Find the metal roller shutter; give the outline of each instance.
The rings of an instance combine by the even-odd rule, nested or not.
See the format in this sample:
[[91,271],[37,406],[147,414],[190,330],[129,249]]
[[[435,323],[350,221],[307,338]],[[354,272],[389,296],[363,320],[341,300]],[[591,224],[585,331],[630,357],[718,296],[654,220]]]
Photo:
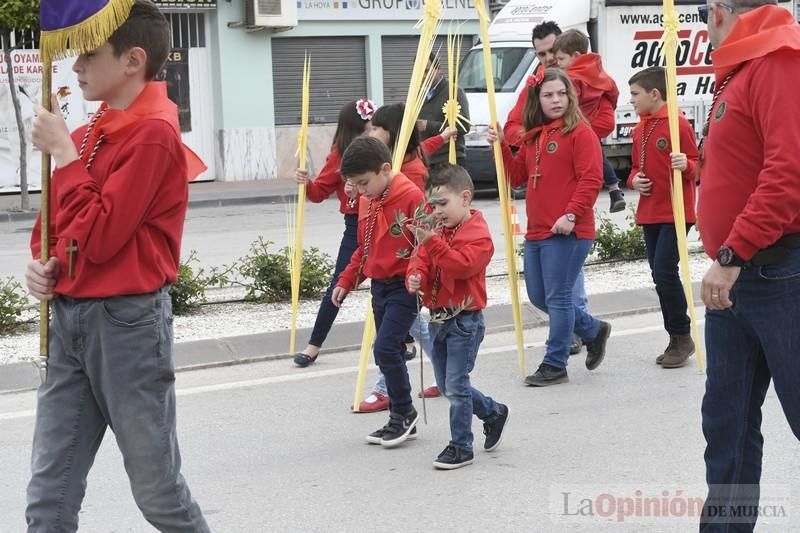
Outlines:
[[273,38],[272,43],[272,59],[275,114],[276,125],[295,125],[301,122],[302,78],[304,58],[306,51],[311,57],[310,123],[337,123],[339,109],[348,101],[368,96],[364,37],[297,37],[293,38]]
[[[418,44],[418,36],[383,36],[382,41],[382,51],[384,100],[386,104],[399,102],[407,100],[408,86],[413,68],[413,64]],[[443,75],[447,77],[447,39],[446,35],[437,38],[434,48],[439,58]],[[465,55],[473,45],[474,39],[472,35],[464,35],[462,39],[461,52],[461,58]]]

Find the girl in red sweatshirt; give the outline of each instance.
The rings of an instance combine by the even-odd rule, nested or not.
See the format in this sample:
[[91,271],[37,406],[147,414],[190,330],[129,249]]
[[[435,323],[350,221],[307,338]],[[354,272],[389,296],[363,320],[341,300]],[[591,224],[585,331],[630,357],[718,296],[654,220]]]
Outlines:
[[[526,131],[519,151],[514,155],[506,143],[501,144],[510,184],[517,187],[527,182],[527,229],[524,253],[524,269],[528,295],[533,305],[550,315],[550,328],[546,355],[537,372],[524,380],[530,385],[545,386],[568,381],[566,368],[573,329],[584,341],[588,352],[585,366],[593,371],[603,360],[611,325],[596,319],[574,303],[573,290],[595,236],[593,207],[602,185],[602,160],[597,137],[580,112],[574,89],[567,75],[561,69],[546,69],[530,93],[523,115],[523,122]],[[489,142],[499,141],[497,130],[490,129]]]
[[303,351],[295,355],[294,362],[300,367],[306,367],[315,362],[322,346],[338,314],[339,308],[331,303],[331,295],[341,273],[347,265],[357,246],[358,198],[349,196],[345,190],[345,181],[340,174],[341,156],[352,141],[367,130],[375,110],[375,106],[368,98],[348,102],[341,108],[331,150],[322,169],[316,179],[310,180],[307,172],[297,169],[295,177],[296,182],[306,184],[306,195],[311,202],[320,203],[335,193],[340,202],[340,212],[344,215],[345,229],[341,242],[331,283],[323,297],[308,345]]

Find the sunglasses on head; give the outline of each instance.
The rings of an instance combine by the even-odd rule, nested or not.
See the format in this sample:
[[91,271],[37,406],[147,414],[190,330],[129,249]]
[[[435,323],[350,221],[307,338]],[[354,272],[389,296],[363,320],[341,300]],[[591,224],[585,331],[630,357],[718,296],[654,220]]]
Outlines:
[[731,13],[735,13],[736,9],[735,7],[725,3],[721,2],[712,2],[711,4],[701,5],[697,7],[698,11],[699,17],[702,23],[708,23],[708,15],[711,10],[712,6],[715,6],[723,8],[727,10]]

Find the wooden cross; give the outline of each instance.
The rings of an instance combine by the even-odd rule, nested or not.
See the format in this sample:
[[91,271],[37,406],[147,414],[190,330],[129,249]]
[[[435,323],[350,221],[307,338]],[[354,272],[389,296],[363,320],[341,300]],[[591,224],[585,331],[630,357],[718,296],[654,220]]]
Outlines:
[[533,188],[536,189],[537,187],[538,179],[540,176],[540,172],[539,174],[538,169],[533,175]]
[[70,238],[68,246],[65,249],[69,256],[68,267],[68,275],[70,278],[74,278],[74,267],[75,255],[78,251],[77,242]]

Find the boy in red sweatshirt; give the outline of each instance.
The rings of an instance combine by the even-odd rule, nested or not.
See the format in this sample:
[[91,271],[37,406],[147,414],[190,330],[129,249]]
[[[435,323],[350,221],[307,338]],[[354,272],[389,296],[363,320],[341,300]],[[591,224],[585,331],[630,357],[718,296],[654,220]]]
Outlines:
[[451,470],[473,463],[473,435],[471,429],[473,413],[484,422],[485,450],[492,451],[499,446],[508,416],[508,407],[495,401],[471,386],[469,375],[474,367],[479,347],[484,337],[485,328],[482,311],[487,302],[485,274],[494,250],[489,228],[481,212],[470,208],[474,187],[469,174],[461,167],[449,164],[436,166],[429,177],[428,202],[434,208],[433,215],[442,226],[434,231],[429,228],[415,227],[419,249],[409,265],[407,283],[410,294],[421,294],[424,305],[432,311],[430,327],[433,340],[432,361],[437,382],[441,390],[450,402],[450,419],[451,441],[433,463],[434,468]]
[[682,184],[687,230],[695,223],[695,168],[698,155],[694,131],[686,118],[679,113],[680,145],[684,153],[672,153],[666,97],[666,76],[663,67],[650,67],[635,74],[630,80],[631,103],[641,119],[632,135],[632,166],[628,182],[629,186],[641,194],[635,220],[643,229],[649,264],[659,299],[665,329],[670,337],[668,347],[655,361],[664,368],[677,368],[684,365],[696,348],[691,337],[687,303],[679,275],[679,259],[678,244],[672,208],[672,169],[680,169],[683,174]]
[[340,276],[332,297],[334,305],[340,306],[348,293],[356,288],[366,277],[371,279],[372,305],[377,333],[374,345],[376,363],[385,377],[390,404],[390,417],[386,425],[367,436],[367,442],[390,448],[416,437],[417,412],[412,404],[411,389],[405,357],[405,339],[417,315],[417,300],[405,290],[405,278],[413,246],[413,237],[405,224],[425,201],[422,191],[401,173],[394,173],[391,167],[392,156],[386,144],[375,137],[360,137],[353,141],[342,156],[341,175],[355,185],[361,195],[358,234],[358,246],[349,264]]
[[[613,79],[604,71],[599,54],[589,52],[589,38],[578,30],[568,30],[557,37],[553,45],[553,51],[558,67],[566,71],[575,88],[579,101],[579,105],[582,113],[600,139],[607,137],[613,132],[615,121],[615,110],[619,96],[619,92]],[[624,210],[626,206],[623,194],[619,187],[619,181],[613,168],[607,158],[603,155],[603,175],[604,185],[608,188],[610,199],[610,212],[618,212]]]
[[[26,517],[29,531],[75,531],[85,490],[87,476],[106,429],[111,427],[123,457],[134,498],[147,521],[160,531],[193,532],[210,531],[180,471],[181,461],[176,434],[175,378],[172,359],[173,336],[170,285],[176,281],[188,190],[187,177],[196,177],[205,167],[181,142],[176,105],[168,100],[165,85],[151,82],[162,67],[170,49],[169,27],[164,17],[150,0],[135,0],[127,19],[102,46],[77,58],[74,67],[86,99],[104,101],[89,123],[70,135],[62,116],[38,106],[33,128],[33,144],[54,157],[56,169],[52,177],[51,242],[42,244],[39,219],[30,240],[34,260],[27,267],[26,280],[31,293],[40,300],[53,300],[48,377],[39,389],[32,455],[32,477],[28,487]],[[39,261],[42,246],[49,246],[51,257],[44,266]]]

